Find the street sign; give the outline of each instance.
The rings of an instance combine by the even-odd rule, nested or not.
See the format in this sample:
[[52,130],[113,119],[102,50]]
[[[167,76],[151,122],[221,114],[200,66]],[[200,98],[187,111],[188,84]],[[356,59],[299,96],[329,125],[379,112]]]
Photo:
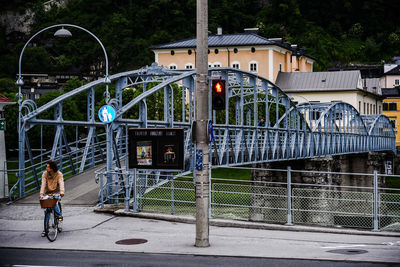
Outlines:
[[107,105],[100,107],[98,114],[100,120],[105,123],[110,123],[113,121],[114,121],[116,114],[115,109],[111,106]]
[[209,120],[208,127],[208,134],[209,142],[210,144],[213,140],[214,133],[213,129],[213,125],[212,120]]
[[197,149],[196,152],[196,165],[195,163],[196,170],[200,171],[203,170],[203,150],[199,149]]

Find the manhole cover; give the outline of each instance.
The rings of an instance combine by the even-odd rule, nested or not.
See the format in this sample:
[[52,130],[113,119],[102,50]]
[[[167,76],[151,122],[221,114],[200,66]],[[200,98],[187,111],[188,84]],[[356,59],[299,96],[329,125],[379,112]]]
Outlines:
[[133,245],[146,243],[148,241],[145,239],[123,239],[125,240],[120,240],[115,242],[116,244],[123,245]]
[[339,249],[335,250],[330,250],[326,252],[341,254],[353,255],[356,254],[363,254],[369,252],[366,250],[350,249]]

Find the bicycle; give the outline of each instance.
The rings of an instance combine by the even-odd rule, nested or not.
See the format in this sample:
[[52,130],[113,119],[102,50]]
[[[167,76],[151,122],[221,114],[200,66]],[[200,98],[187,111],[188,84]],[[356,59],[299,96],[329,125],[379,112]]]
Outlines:
[[60,220],[56,216],[55,207],[57,204],[61,213],[62,211],[61,205],[60,201],[61,199],[59,194],[57,194],[53,196],[46,196],[41,199],[40,200],[41,208],[45,208],[44,227],[45,235],[50,242],[52,242],[56,240],[58,233],[62,231],[62,219]]

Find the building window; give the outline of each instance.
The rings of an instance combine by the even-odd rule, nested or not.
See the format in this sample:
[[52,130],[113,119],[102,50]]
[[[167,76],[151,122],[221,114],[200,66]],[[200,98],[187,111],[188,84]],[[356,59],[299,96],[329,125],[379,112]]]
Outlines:
[[185,69],[193,69],[193,64],[190,63],[185,65]]
[[258,66],[257,62],[250,62],[249,66],[249,70],[252,72],[256,72],[258,71],[258,67],[257,64]]
[[282,72],[282,63],[280,63],[279,66],[279,71]]
[[395,86],[399,86],[400,84],[400,79],[395,79],[394,84]]
[[381,105],[378,106],[379,112],[378,114],[381,114],[382,113],[382,109]]
[[233,51],[235,52],[233,53],[238,53],[238,49],[236,48],[235,47]]
[[188,51],[189,56],[190,55],[192,54],[192,50],[190,48]]
[[232,68],[236,69],[240,69],[240,63],[238,62],[233,62],[232,64]]
[[310,112],[310,120],[318,120],[320,118],[321,114],[321,112],[313,110],[313,111]]
[[172,56],[175,54],[174,50],[170,50],[172,51],[170,52]]
[[369,103],[367,103],[367,109],[366,114],[369,114]]
[[366,104],[364,101],[363,106],[363,114],[366,114]]
[[220,50],[216,49],[214,50],[215,54],[218,54],[220,52],[218,51]]
[[394,130],[396,131],[397,130],[396,127],[396,119],[393,119],[389,118],[390,121]]
[[251,49],[252,54],[253,53],[257,50],[253,47]]
[[359,101],[358,110],[360,114],[361,112],[361,101]]
[[214,67],[221,67],[221,63],[219,62],[215,62],[214,65]]
[[383,111],[396,111],[397,109],[397,103],[383,103]]
[[341,112],[335,112],[335,116],[334,114],[336,120],[342,120],[343,118],[343,113]]
[[169,66],[169,69],[177,69],[177,65],[173,63],[174,64],[170,64]]

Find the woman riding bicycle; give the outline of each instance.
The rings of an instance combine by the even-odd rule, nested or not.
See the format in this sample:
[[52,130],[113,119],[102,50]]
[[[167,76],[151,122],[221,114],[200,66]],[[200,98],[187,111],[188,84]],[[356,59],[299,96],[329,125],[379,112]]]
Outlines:
[[[46,171],[44,171],[42,177],[42,181],[39,198],[41,199],[45,195],[52,196],[55,194],[59,194],[62,198],[64,195],[64,182],[63,175],[58,169],[56,161],[50,160],[47,164]],[[55,210],[56,217],[59,221],[63,219],[61,212],[57,204],[54,208]],[[46,235],[45,231],[43,231],[42,236]]]

